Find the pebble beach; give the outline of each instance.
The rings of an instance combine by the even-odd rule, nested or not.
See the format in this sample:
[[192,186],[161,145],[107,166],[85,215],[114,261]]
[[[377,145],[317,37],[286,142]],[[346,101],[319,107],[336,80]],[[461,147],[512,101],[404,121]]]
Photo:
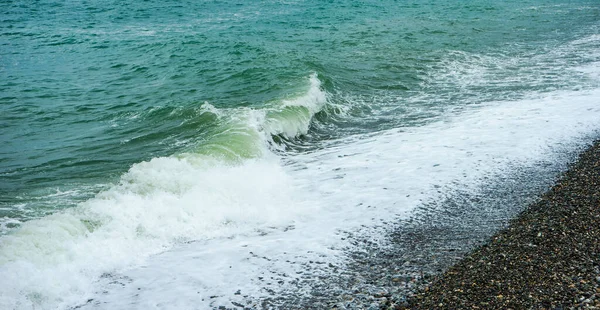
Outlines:
[[476,249],[444,273],[433,280],[410,299],[408,304],[397,308],[408,309],[600,309],[600,190],[600,146],[597,140],[547,193],[525,210],[505,228],[492,237],[489,242]]

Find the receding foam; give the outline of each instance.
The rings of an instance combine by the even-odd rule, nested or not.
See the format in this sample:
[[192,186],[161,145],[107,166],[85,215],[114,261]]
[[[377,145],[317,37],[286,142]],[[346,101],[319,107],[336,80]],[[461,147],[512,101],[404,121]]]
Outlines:
[[596,132],[600,116],[600,108],[597,104],[600,90],[586,92],[556,92],[534,99],[505,102],[491,102],[471,109],[447,120],[419,127],[389,130],[375,135],[353,136],[322,150],[288,156],[287,161],[291,164],[281,167],[288,177],[292,202],[298,212],[290,217],[290,230],[274,230],[265,235],[247,235],[230,238],[213,239],[178,246],[147,259],[142,266],[117,273],[109,280],[99,282],[97,290],[109,292],[94,295],[94,303],[85,304],[84,309],[99,309],[106,307],[113,309],[144,308],[172,309],[189,308],[208,308],[245,302],[244,296],[255,298],[268,297],[290,288],[297,294],[310,294],[311,287],[294,286],[293,281],[307,272],[319,272],[305,267],[311,262],[336,265],[343,269],[345,241],[341,232],[356,231],[364,227],[372,227],[399,216],[406,216],[413,208],[439,195],[439,188],[457,187],[464,191],[476,190],[485,180],[512,167],[514,163],[526,165],[551,159],[555,151],[563,147],[576,147],[584,143],[584,137]]

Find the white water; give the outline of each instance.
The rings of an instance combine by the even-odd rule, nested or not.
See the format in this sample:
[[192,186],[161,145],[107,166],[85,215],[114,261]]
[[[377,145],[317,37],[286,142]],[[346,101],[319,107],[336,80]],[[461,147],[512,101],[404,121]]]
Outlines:
[[[255,235],[257,230],[272,227],[285,227],[306,214],[312,213],[311,207],[298,200],[290,177],[279,163],[279,159],[269,151],[266,141],[274,134],[285,134],[291,137],[306,131],[311,118],[326,101],[316,76],[311,76],[307,94],[284,102],[267,110],[243,109],[213,112],[216,116],[224,118],[222,129],[194,153],[154,159],[134,165],[121,179],[119,184],[74,208],[39,219],[26,222],[16,231],[0,238],[0,309],[53,309],[76,305],[95,292],[95,283],[102,275],[126,269],[139,264],[152,255],[168,250],[174,245],[193,240],[209,240],[234,237],[240,235]],[[285,116],[293,121],[286,127],[278,121],[277,115],[289,106],[304,108],[301,114],[289,113]],[[211,105],[205,105],[205,109],[211,110]]]
[[[501,172],[511,163],[519,162],[525,164],[547,159],[560,147],[572,148],[582,143],[581,138],[596,131],[600,118],[600,90],[585,92],[558,92],[543,97],[513,102],[495,102],[476,108],[457,117],[423,127],[383,132],[375,135],[352,137],[322,151],[294,156],[291,164],[282,168],[290,183],[285,183],[293,196],[287,203],[291,208],[277,215],[281,223],[293,224],[293,230],[273,229],[265,235],[240,235],[230,238],[219,238],[183,245],[150,258],[136,267],[117,273],[112,277],[97,283],[98,293],[86,308],[119,309],[201,309],[222,305],[232,306],[231,301],[243,303],[245,295],[255,297],[268,296],[268,289],[276,292],[291,286],[290,282],[303,275],[298,272],[321,272],[305,268],[310,260],[343,266],[341,231],[356,231],[363,225],[372,226],[397,215],[405,215],[423,200],[435,198],[438,186],[459,186],[463,189],[475,189],[483,177]],[[285,217],[292,208],[297,214]],[[304,294],[302,286],[296,294]]]
[[319,151],[288,156],[285,165],[266,148],[267,133],[279,133],[290,136],[305,132],[308,122],[325,98],[314,82],[305,98],[284,103],[284,107],[300,105],[304,108],[293,126],[285,127],[277,118],[282,112],[250,113],[245,119],[257,120],[243,132],[262,144],[260,156],[233,162],[193,154],[157,159],[135,165],[122,179],[120,184],[73,209],[26,223],[16,233],[0,238],[0,309],[56,309],[85,304],[83,308],[121,309],[200,309],[242,300],[244,295],[259,297],[267,294],[266,287],[276,292],[286,287],[309,260],[343,265],[341,231],[355,231],[363,225],[372,226],[387,218],[406,214],[424,200],[435,198],[438,186],[476,187],[484,177],[504,170],[510,162],[532,163],[550,156],[559,147],[575,147],[584,136],[595,132],[600,121],[600,90],[550,93],[538,98],[508,102],[491,102],[429,125],[347,138]]

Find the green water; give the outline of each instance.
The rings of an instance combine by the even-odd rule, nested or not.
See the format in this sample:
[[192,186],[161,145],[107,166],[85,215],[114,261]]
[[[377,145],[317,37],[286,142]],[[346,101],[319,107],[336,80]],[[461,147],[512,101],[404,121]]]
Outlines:
[[[275,137],[276,148],[297,151],[319,148],[322,143],[341,137],[399,127],[419,126],[484,101],[520,98],[536,93],[561,89],[583,89],[597,86],[578,72],[564,69],[592,62],[597,45],[569,48],[567,43],[598,33],[600,10],[597,1],[298,1],[42,1],[2,1],[0,13],[0,218],[28,219],[78,204],[116,181],[133,164],[157,157],[189,152],[209,154],[215,150],[214,143],[220,134],[240,109],[260,110],[303,95],[309,87],[309,76],[315,73],[327,95],[327,104],[313,118],[308,133]],[[206,109],[205,103],[227,112],[221,117]],[[238,148],[246,157],[257,152],[240,150],[250,145],[242,143]]]

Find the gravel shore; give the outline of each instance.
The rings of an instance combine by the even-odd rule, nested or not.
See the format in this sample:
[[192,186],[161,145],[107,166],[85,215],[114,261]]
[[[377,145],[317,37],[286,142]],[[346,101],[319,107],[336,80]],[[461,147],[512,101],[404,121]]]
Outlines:
[[302,274],[272,277],[266,282],[288,283],[286,289],[271,292],[270,296],[257,299],[247,296],[235,303],[218,307],[224,309],[338,309],[343,310],[376,309],[560,309],[600,307],[600,272],[598,263],[600,258],[600,170],[600,140],[577,157],[582,148],[555,150],[547,160],[525,165],[508,166],[497,174],[485,176],[478,188],[464,188],[459,183],[454,187],[433,187],[441,194],[437,199],[425,201],[406,217],[391,219],[378,226],[346,234],[349,245],[345,250],[344,263],[340,265],[318,261],[302,263]]
[[582,154],[579,159],[558,181],[555,186],[513,220],[508,227],[495,234],[486,244],[476,249],[410,298],[408,303],[394,308],[423,309],[600,309],[600,144],[598,141]]

